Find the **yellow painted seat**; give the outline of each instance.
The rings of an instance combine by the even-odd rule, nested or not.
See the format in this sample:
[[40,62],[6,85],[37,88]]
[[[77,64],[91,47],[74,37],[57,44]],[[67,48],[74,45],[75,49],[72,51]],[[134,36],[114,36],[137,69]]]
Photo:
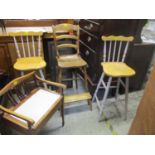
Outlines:
[[61,56],[57,59],[58,63],[58,66],[62,68],[75,68],[83,66],[86,66],[87,64],[81,57],[76,54],[72,55]]
[[109,76],[116,77],[129,77],[135,75],[135,71],[125,63],[121,62],[107,62],[105,63],[101,63],[103,70],[104,73]]
[[46,63],[42,57],[26,57],[24,58],[18,58],[15,64],[14,63],[14,68],[17,70],[24,71],[33,70],[37,70],[45,67],[46,65]]

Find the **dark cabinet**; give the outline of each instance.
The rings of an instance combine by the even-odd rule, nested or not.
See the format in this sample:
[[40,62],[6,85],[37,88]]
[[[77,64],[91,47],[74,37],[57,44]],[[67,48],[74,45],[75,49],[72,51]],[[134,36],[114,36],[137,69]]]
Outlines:
[[135,43],[132,48],[128,54],[126,61],[128,65],[135,69],[136,73],[136,75],[130,78],[130,90],[137,90],[142,89],[143,85],[146,80],[147,76],[146,76],[149,69],[149,68],[152,58],[154,54],[155,49],[155,45],[151,44],[149,44]]
[[0,43],[0,70],[2,70],[7,73],[11,75],[12,77],[13,75],[13,69],[11,59],[9,52],[8,45],[5,43]]

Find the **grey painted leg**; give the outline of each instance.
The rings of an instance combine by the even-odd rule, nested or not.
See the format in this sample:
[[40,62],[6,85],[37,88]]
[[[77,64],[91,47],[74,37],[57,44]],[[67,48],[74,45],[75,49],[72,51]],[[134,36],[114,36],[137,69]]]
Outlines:
[[119,93],[120,82],[120,78],[118,78],[117,82],[116,91],[115,99],[116,99],[115,101],[117,104]]
[[116,110],[120,117],[121,117],[121,114],[117,106],[118,99],[119,95],[119,91],[120,83],[120,79],[119,77],[117,81],[116,90],[115,101],[114,105],[116,109]]
[[125,120],[127,120],[128,104],[128,98],[129,84],[129,79],[130,78],[126,77],[125,82]]
[[102,103],[101,106],[100,112],[99,115],[99,121],[101,121],[101,117],[103,112],[103,109],[105,105],[108,95],[109,92],[112,79],[112,77],[109,77],[107,85],[105,91],[103,99],[101,103]]
[[78,88],[78,83],[77,79],[78,81],[77,76],[77,72],[76,69],[74,73],[75,77],[75,81],[76,91]]
[[97,99],[97,94],[100,87],[103,79],[104,77],[104,73],[102,73],[102,74],[97,85],[97,87],[93,96],[92,102],[95,102],[96,97]]
[[104,77],[104,73],[103,72],[98,83],[97,87],[93,96],[92,102],[96,102],[94,101],[96,100],[97,105],[99,109],[101,108],[101,104],[98,98],[97,94],[102,85],[102,84],[104,80],[103,81]]

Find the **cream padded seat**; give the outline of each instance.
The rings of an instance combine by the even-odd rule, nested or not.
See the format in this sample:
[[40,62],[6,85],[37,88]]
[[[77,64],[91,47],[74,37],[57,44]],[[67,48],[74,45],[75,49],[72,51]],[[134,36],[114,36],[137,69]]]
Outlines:
[[[34,94],[19,107],[15,110],[15,112],[20,114],[24,116],[26,116],[34,120],[35,122],[33,126],[35,126],[44,116],[48,111],[50,109],[54,108],[56,106],[57,102],[61,97],[61,95],[56,93],[56,92],[49,91],[42,89],[38,89]],[[23,120],[16,117],[16,119],[17,119],[25,123],[27,123],[27,122]],[[11,116],[14,117],[16,116]]]

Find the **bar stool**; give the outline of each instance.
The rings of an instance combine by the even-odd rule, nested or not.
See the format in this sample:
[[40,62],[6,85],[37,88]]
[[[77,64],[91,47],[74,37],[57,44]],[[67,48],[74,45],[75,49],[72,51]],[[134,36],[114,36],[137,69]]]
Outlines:
[[[24,72],[37,70],[40,74],[40,75],[44,80],[45,78],[45,77],[43,73],[43,69],[46,67],[46,63],[44,60],[42,52],[42,48],[41,44],[42,40],[41,41],[43,32],[10,32],[9,34],[12,38],[13,36],[14,43],[16,50],[17,55],[17,59],[14,65],[14,69],[18,71],[20,71],[21,75],[24,75]],[[43,85],[47,88],[46,84]]]
[[[65,80],[66,81],[67,79],[64,79],[63,75],[63,71],[67,69],[74,69],[75,71],[75,78],[68,79],[69,80],[75,80],[76,84],[76,88],[78,86],[77,83],[77,77],[78,75],[76,71],[78,69],[82,72],[84,76],[83,77],[85,85],[85,89],[86,91],[82,93],[78,93],[69,95],[65,95],[64,100],[65,103],[76,102],[76,101],[87,100],[90,107],[90,109],[92,109],[91,98],[91,96],[89,92],[88,93],[87,75],[86,71],[87,63],[81,58],[79,48],[79,26],[77,25],[69,24],[65,23],[63,24],[59,24],[57,25],[52,27],[53,29],[54,40],[56,51],[57,58],[56,56],[58,67],[58,81],[61,82]],[[74,53],[69,53],[68,51],[72,49],[73,52],[74,50]]]
[[[127,108],[128,100],[128,95],[129,81],[129,77],[135,75],[135,71],[125,63],[124,62],[128,50],[129,44],[129,43],[133,41],[134,38],[131,36],[127,37],[123,36],[102,36],[102,39],[104,43],[103,50],[103,61],[101,64],[103,71],[98,83],[97,87],[93,96],[92,102],[97,102],[97,105],[99,109],[99,121],[103,120],[102,119],[102,116],[103,110],[106,104],[108,95],[110,88],[116,88],[116,102],[117,104],[119,89],[121,83],[124,88],[125,88],[125,120],[127,119],[127,115],[128,107]],[[99,100],[98,95],[98,93],[99,89],[103,89],[105,90],[104,93],[102,100]],[[117,83],[116,86],[112,86],[112,79],[115,78],[117,79]],[[123,82],[121,78],[125,78],[125,83]],[[106,83],[105,76],[107,77],[107,81]]]

